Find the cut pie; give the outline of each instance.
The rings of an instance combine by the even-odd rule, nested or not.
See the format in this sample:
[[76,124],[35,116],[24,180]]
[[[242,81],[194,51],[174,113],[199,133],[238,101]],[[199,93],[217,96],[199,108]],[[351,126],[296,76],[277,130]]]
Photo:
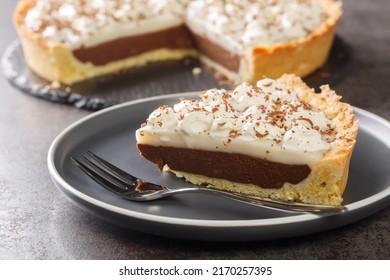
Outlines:
[[139,0],[135,1],[101,0],[86,1],[80,0],[21,0],[16,8],[14,20],[23,48],[27,64],[36,73],[47,80],[70,84],[93,77],[108,74],[158,61],[162,61],[187,57],[199,57],[203,63],[226,76],[233,82],[238,83],[244,81],[254,82],[263,77],[277,78],[284,73],[293,73],[302,77],[311,73],[324,64],[328,56],[333,40],[336,25],[342,13],[341,2],[336,0],[253,0],[247,1],[225,0]]

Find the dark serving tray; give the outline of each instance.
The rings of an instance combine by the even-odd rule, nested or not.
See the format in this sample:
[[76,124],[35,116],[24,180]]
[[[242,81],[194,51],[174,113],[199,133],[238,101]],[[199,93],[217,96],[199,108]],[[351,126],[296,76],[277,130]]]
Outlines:
[[[58,102],[89,110],[97,110],[128,101],[146,97],[170,93],[198,91],[215,87],[230,88],[229,84],[222,82],[215,78],[214,74],[200,65],[198,61],[194,60],[171,61],[156,63],[143,67],[107,77],[93,79],[69,86],[59,85],[53,86],[54,84],[40,78],[31,71],[26,64],[21,46],[18,41],[14,41],[8,47],[3,54],[1,62],[1,68],[4,75],[11,84],[23,92],[54,102]],[[336,36],[328,61],[321,69],[304,79],[309,86],[316,88],[323,84],[334,85],[341,80],[348,74],[352,60],[352,51],[349,45],[340,37]],[[199,67],[202,71],[198,74],[194,74],[194,69]]]

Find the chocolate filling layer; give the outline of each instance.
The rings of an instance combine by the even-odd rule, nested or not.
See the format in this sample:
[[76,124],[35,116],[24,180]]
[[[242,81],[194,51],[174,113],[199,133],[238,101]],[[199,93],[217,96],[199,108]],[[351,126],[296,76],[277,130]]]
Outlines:
[[155,32],[140,35],[121,38],[91,47],[77,49],[73,51],[75,57],[82,62],[90,62],[95,65],[99,66],[107,64],[107,63],[123,59],[157,49],[165,48],[170,49],[193,49],[194,45],[190,33],[187,28],[184,26],[175,27]]
[[212,42],[208,39],[194,33],[192,35],[194,39],[197,49],[204,55],[221,65],[234,72],[238,72],[239,68],[240,60],[240,56],[236,54],[230,52],[218,45]]
[[302,181],[310,174],[311,170],[307,165],[292,165],[273,162],[256,158],[249,156],[236,153],[215,152],[182,148],[155,146],[140,144],[136,144],[142,156],[148,160],[158,165],[160,171],[166,163],[173,170],[206,176],[208,177],[228,180],[234,182],[253,184],[266,188],[281,188],[285,182],[296,184]]

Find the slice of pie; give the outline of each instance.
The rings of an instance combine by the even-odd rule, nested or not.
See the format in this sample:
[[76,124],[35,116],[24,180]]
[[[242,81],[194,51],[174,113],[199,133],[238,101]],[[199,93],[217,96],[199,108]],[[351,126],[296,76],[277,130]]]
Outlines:
[[232,91],[221,89],[211,89],[200,93],[200,99],[190,100],[182,99],[172,107],[162,106],[151,113],[146,122],[136,131],[137,147],[144,158],[156,164],[160,170],[170,171],[195,184],[206,184],[216,188],[255,196],[307,203],[340,205],[347,180],[350,160],[358,130],[358,123],[355,119],[350,105],[340,102],[340,97],[326,85],[321,87],[321,92],[317,94],[297,77],[293,75],[284,75],[276,80],[267,78],[259,81],[254,86],[244,82]]

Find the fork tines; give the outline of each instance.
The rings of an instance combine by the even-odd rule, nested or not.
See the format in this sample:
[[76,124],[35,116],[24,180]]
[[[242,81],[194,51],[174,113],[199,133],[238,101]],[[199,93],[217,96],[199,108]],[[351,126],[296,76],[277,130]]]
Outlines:
[[71,159],[75,165],[79,167],[83,172],[97,183],[106,189],[117,194],[121,194],[133,191],[137,185],[137,178],[129,174],[98,156],[90,151],[88,151],[86,155],[81,155],[77,158],[72,156]]

